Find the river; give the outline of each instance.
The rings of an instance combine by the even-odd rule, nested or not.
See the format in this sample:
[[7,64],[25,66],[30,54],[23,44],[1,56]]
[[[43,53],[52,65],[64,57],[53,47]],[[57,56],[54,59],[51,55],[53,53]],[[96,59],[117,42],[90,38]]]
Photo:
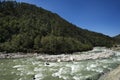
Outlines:
[[[120,52],[116,51],[112,51],[116,54],[114,56],[104,59],[87,60],[83,60],[75,62],[49,62],[49,65],[46,65],[46,63],[37,59],[36,57],[29,58],[11,59],[0,59],[0,80],[98,80],[98,78],[106,72],[107,72],[115,68],[119,65],[120,65]],[[89,51],[88,50],[88,54],[91,53],[96,53],[105,51],[105,48],[97,48],[96,51],[91,52]],[[85,53],[87,53],[86,51]]]

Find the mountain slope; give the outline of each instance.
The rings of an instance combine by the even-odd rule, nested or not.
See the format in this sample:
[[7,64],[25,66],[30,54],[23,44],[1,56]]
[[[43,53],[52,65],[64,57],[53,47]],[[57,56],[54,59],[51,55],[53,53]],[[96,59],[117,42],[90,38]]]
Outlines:
[[37,7],[34,5],[29,4],[25,3],[19,3],[11,1],[6,1],[8,2],[0,2],[0,51],[15,52],[21,51],[24,52],[37,52],[56,53],[62,53],[80,51],[89,50],[93,48],[95,46],[102,46],[111,47],[113,43],[113,39],[111,37],[104,35],[103,34],[94,32],[80,28],[68,22],[56,14],[46,10],[42,8]]
[[114,37],[113,37],[118,44],[120,44],[120,34],[118,35]]
[[113,38],[119,39],[120,41],[120,34],[116,36]]

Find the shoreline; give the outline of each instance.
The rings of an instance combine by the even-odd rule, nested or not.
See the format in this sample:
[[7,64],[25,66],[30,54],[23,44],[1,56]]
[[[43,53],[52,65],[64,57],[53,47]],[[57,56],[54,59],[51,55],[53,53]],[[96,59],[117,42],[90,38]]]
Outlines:
[[107,72],[103,75],[102,74],[98,80],[120,80],[120,75],[119,77],[120,73],[120,65],[117,66],[117,67],[112,70]]
[[36,57],[37,60],[45,61],[54,62],[65,62],[76,61],[87,60],[102,59],[109,58],[113,56],[115,56],[115,55],[114,51],[106,48],[105,49],[104,51],[97,52],[97,53],[93,51],[96,51],[96,49],[90,50],[92,51],[82,52],[76,52],[72,54],[67,54],[53,55],[44,54],[38,53],[19,53],[21,52],[15,53],[4,53],[0,52],[0,59],[10,59],[23,58],[32,57]]
[[36,57],[38,61],[39,60],[53,62],[66,62],[75,61],[88,60],[102,59],[103,59],[111,57],[115,55],[114,53],[108,53],[105,52],[101,53],[97,53],[83,54],[69,54],[55,55],[43,55]]
[[0,59],[13,59],[22,58],[33,57],[36,56],[32,53],[4,53],[0,52]]
[[[120,76],[117,75],[120,75],[120,65],[117,66],[117,67],[111,70],[106,72],[102,75],[100,77],[98,80],[120,80]],[[112,48],[113,51],[117,51],[120,52],[120,47],[116,47]],[[113,76],[113,74],[114,74],[114,75]]]

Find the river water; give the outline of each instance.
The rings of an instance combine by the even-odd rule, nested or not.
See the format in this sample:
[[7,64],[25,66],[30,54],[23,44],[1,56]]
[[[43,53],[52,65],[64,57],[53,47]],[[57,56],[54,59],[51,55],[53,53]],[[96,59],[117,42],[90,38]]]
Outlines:
[[[87,60],[80,61],[76,62],[49,62],[49,65],[46,65],[45,62],[39,61],[36,57],[30,58],[12,59],[1,59],[0,62],[0,80],[98,80],[99,76],[102,74],[115,68],[119,65],[120,65],[120,52],[116,51],[113,51],[116,55],[112,57],[105,59]],[[92,52],[95,53],[106,51],[105,50],[104,48],[96,48],[96,50]],[[91,51],[90,53],[92,53]]]

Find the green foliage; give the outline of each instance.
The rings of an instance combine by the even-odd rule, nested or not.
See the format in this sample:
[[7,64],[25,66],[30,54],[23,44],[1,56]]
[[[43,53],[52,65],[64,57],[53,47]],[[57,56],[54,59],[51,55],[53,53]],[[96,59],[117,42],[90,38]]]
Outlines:
[[119,44],[120,44],[120,34],[118,35],[114,37],[113,37],[116,43]]
[[41,41],[41,37],[39,35],[35,37],[34,42],[34,47],[37,51],[38,50],[42,47]]
[[34,5],[29,4],[25,3],[18,3],[14,1],[8,1],[6,2],[0,2],[0,51],[16,52],[20,51],[25,52],[30,51],[35,52],[33,51],[41,52],[52,53],[56,54],[65,53],[70,53],[78,51],[90,50],[91,49],[95,46],[102,46],[111,47],[113,43],[113,39],[108,36],[106,36],[102,34],[94,32],[79,28],[63,19],[59,16],[56,14],[38,7],[37,7]]
[[75,38],[72,38],[68,37],[70,38],[64,37],[59,37],[55,36],[51,35],[53,36],[47,36],[42,38],[41,41],[43,49],[43,52],[45,52],[49,53],[47,52],[52,53],[68,53],[66,52],[70,53],[80,51],[87,50],[91,49],[92,46],[91,45],[87,45],[83,44],[77,40],[73,39]]

